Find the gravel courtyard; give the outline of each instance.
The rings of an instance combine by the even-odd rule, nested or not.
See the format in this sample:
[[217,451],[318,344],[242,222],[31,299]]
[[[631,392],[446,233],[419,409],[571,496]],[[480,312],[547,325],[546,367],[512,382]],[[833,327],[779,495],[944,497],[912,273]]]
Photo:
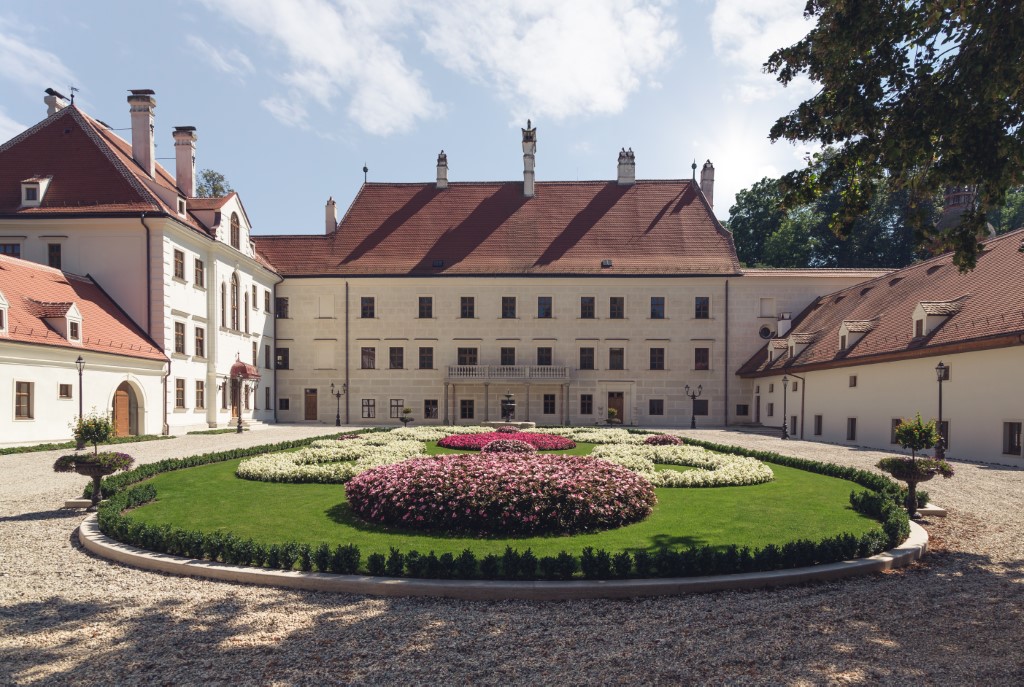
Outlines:
[[[853,580],[774,590],[624,601],[530,602],[467,602],[427,599],[392,599],[286,591],[178,578],[121,567],[83,552],[73,533],[84,514],[59,509],[65,498],[77,496],[88,479],[50,470],[58,452],[0,456],[0,684],[162,685],[195,684],[451,683],[630,684],[634,683],[1024,685],[1024,469],[957,463],[957,476],[925,485],[935,501],[948,509],[949,517],[924,522],[932,538],[932,554],[912,568]],[[334,428],[282,426],[243,435],[192,436],[125,446],[141,462],[330,432]],[[719,430],[680,432],[706,440],[772,449],[793,455],[870,468],[883,453]]]

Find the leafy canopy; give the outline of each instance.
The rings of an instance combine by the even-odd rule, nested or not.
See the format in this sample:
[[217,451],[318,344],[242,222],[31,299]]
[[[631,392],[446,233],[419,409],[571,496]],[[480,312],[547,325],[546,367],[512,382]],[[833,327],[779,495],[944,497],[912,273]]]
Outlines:
[[225,196],[234,190],[223,174],[211,169],[203,169],[199,174],[196,193],[197,197],[204,198],[216,198]]
[[[764,68],[784,85],[805,74],[821,89],[772,126],[770,140],[816,141],[837,151],[827,167],[815,169],[814,164],[783,176],[787,204],[808,203],[830,188],[840,188],[839,203],[828,216],[828,227],[840,236],[847,235],[855,221],[867,212],[878,191],[877,181],[888,178],[893,190],[908,192],[912,206],[923,209],[915,218],[915,228],[942,248],[955,250],[954,262],[963,270],[973,269],[978,253],[978,241],[990,213],[1003,206],[1008,191],[1024,181],[1024,0],[977,1],[949,0],[807,0],[805,16],[818,19],[815,27],[798,43],[772,53]],[[976,186],[976,202],[953,224],[940,230],[932,225],[922,201],[946,186]]]

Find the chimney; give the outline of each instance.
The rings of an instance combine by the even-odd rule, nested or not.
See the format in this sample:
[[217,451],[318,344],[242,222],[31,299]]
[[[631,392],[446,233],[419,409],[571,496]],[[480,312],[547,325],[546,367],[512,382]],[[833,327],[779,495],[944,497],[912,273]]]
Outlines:
[[701,191],[707,200],[709,205],[713,210],[714,175],[714,166],[708,159],[703,166],[701,176]]
[[535,193],[535,175],[534,171],[535,163],[536,141],[536,128],[531,128],[531,122],[528,118],[527,127],[522,132],[522,139],[524,167],[524,197],[534,197]]
[[47,88],[45,91],[48,95],[44,98],[44,102],[47,106],[47,116],[52,115],[67,107],[67,98],[60,93],[51,88]]
[[629,186],[635,184],[635,160],[633,152],[631,148],[627,151],[624,147],[619,153],[618,162],[618,174],[617,183],[621,186]]
[[327,201],[325,209],[325,226],[326,234],[331,234],[336,232],[338,223],[336,203],[331,196]]
[[442,149],[437,158],[437,165],[436,188],[439,189],[446,189],[448,186],[448,172],[447,157],[444,151]]
[[176,185],[190,198],[195,197],[196,191],[195,158],[195,143],[197,139],[196,128],[192,126],[180,126],[175,128],[173,134],[176,163]]
[[156,105],[154,91],[147,89],[130,90],[131,95],[127,98],[130,108],[132,135],[132,157],[151,178],[155,175],[154,122],[153,110]]

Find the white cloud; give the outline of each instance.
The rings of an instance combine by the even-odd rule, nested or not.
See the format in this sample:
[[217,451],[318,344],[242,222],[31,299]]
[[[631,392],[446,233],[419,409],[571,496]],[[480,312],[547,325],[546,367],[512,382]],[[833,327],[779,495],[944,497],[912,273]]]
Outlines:
[[28,127],[17,122],[8,117],[3,109],[4,108],[0,108],[0,144],[4,143],[28,128]]
[[422,35],[427,48],[448,68],[496,89],[499,96],[510,104],[515,118],[533,117],[560,120],[579,115],[620,113],[625,107],[629,96],[651,78],[667,60],[678,40],[673,18],[665,13],[660,3],[643,0],[570,0],[554,3],[543,0],[469,0],[423,11],[429,19]]
[[187,39],[188,44],[200,57],[204,59],[213,67],[221,72],[232,76],[241,77],[253,71],[253,66],[249,57],[237,49],[220,50],[199,36],[189,35]]
[[0,76],[24,86],[42,89],[52,87],[62,92],[67,92],[67,85],[75,82],[72,72],[54,53],[30,45],[23,40],[22,36],[31,32],[31,27],[17,25],[10,20],[0,18]]
[[411,130],[417,121],[435,116],[442,111],[421,81],[420,73],[406,64],[403,55],[392,43],[402,26],[411,20],[411,4],[379,0],[373,3],[345,0],[205,0],[207,5],[260,36],[285,53],[289,61],[288,69],[280,77],[288,90],[287,96],[274,96],[263,101],[263,105],[282,121],[296,125],[304,124],[307,110],[302,101],[312,100],[329,109],[341,94],[349,95],[347,115],[368,133],[384,135]]

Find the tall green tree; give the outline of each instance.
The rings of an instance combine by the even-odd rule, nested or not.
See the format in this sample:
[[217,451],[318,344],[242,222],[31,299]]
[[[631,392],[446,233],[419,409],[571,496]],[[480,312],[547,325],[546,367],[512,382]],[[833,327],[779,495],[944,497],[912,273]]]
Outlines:
[[[869,210],[878,191],[878,181],[887,177],[893,191],[907,191],[918,240],[956,251],[954,261],[962,270],[973,269],[988,215],[1004,205],[1008,191],[1024,181],[1024,0],[808,0],[804,14],[817,24],[800,42],[773,52],[764,67],[784,85],[805,74],[820,87],[817,93],[775,123],[770,132],[770,140],[815,141],[836,148],[836,155],[824,171],[815,171],[813,164],[783,177],[787,205],[810,203],[829,188],[839,188],[839,203],[828,217],[828,227],[839,236],[849,235],[855,222]],[[953,184],[977,186],[977,204],[962,215],[959,223],[939,233],[930,221],[923,202],[935,192]]]
[[199,176],[196,193],[197,197],[206,198],[216,198],[225,196],[234,190],[223,174],[211,169],[204,169],[199,172]]
[[765,263],[764,253],[766,240],[781,227],[787,213],[781,208],[782,196],[777,179],[765,177],[748,188],[737,193],[734,204],[730,209],[730,214],[727,225],[733,235],[739,260],[749,266]]

